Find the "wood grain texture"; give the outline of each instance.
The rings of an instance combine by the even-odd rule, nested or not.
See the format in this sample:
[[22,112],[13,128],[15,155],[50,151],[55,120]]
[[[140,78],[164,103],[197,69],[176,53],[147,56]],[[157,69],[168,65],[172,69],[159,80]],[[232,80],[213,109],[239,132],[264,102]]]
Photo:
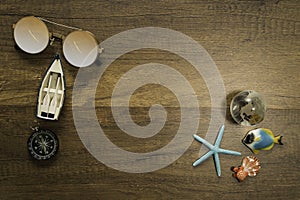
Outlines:
[[[194,0],[176,1],[140,1],[134,0],[74,1],[2,0],[0,6],[0,67],[0,137],[0,199],[176,199],[299,199],[300,193],[299,133],[300,105],[299,85],[300,73],[300,3],[296,0],[239,1],[235,0],[215,1]],[[30,55],[15,49],[12,34],[12,24],[27,15],[41,16],[56,22],[83,28],[95,34],[98,40],[102,41],[116,34],[129,29],[149,26],[162,27],[176,30],[189,36],[201,44],[213,58],[222,76],[226,90],[228,104],[234,94],[244,89],[252,89],[266,96],[268,110],[266,119],[258,126],[271,129],[276,133],[283,135],[283,146],[275,146],[272,150],[260,153],[257,157],[261,160],[262,169],[256,178],[248,178],[242,183],[238,183],[231,175],[230,167],[239,165],[242,157],[221,155],[222,176],[217,178],[212,158],[195,168],[191,165],[198,157],[200,144],[195,141],[179,159],[165,168],[150,173],[132,174],[115,170],[106,166],[94,158],[83,145],[75,129],[72,111],[72,90],[78,69],[70,65],[62,58],[66,79],[66,99],[59,121],[53,122],[35,119],[37,93],[41,80],[53,57],[56,52],[62,54],[61,45],[58,41],[38,55]],[[203,79],[187,61],[172,53],[154,49],[142,49],[124,55],[116,60],[105,72],[98,85],[95,100],[97,117],[107,137],[118,146],[132,152],[149,152],[163,147],[174,137],[180,123],[180,106],[174,94],[167,89],[157,85],[147,85],[138,89],[131,98],[130,111],[134,122],[143,126],[151,122],[148,113],[150,105],[159,104],[165,106],[168,116],[165,126],[160,133],[149,139],[140,139],[129,136],[119,129],[112,115],[111,106],[111,97],[114,87],[121,76],[135,66],[151,62],[156,62],[171,66],[185,76],[195,90],[201,110],[199,135],[204,136],[208,127],[211,103],[208,90]],[[30,127],[36,125],[53,130],[60,139],[60,150],[55,159],[45,162],[36,162],[30,158],[26,148],[26,142],[31,132]],[[240,141],[249,128],[234,124],[227,111],[224,136],[220,147],[240,151],[244,157],[252,154]],[[66,34],[70,31],[47,23],[50,31]]]

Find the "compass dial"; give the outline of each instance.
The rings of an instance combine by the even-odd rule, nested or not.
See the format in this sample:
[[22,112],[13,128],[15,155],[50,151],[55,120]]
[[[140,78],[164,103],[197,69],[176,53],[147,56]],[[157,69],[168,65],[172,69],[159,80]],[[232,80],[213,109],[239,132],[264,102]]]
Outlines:
[[57,153],[59,145],[57,136],[51,131],[50,130],[46,130],[40,129],[32,134],[29,138],[28,141],[28,148],[30,155],[34,158],[38,160],[46,160],[52,157]]

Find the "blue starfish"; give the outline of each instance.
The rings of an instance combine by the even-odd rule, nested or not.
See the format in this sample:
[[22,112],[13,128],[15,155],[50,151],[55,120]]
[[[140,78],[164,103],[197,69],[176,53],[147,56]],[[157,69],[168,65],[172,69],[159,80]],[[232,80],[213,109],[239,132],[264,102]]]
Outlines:
[[220,166],[219,153],[235,155],[241,155],[241,153],[239,152],[228,150],[224,150],[226,149],[219,148],[220,144],[224,131],[224,125],[222,125],[219,132],[216,140],[214,145],[211,144],[207,141],[197,135],[193,135],[195,139],[203,144],[210,149],[209,150],[209,151],[200,158],[193,163],[193,165],[194,167],[198,165],[207,159],[212,155],[214,155],[215,166],[217,171],[217,175],[220,176],[221,176],[221,170]]

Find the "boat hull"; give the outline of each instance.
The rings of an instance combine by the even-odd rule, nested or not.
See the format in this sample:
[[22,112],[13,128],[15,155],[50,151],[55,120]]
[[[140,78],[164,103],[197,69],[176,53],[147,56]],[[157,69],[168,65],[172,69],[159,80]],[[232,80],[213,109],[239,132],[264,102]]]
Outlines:
[[45,75],[41,84],[38,97],[37,108],[37,117],[44,119],[51,120],[58,120],[61,110],[63,106],[65,95],[65,80],[63,70],[63,68],[61,64],[61,61],[58,55],[56,55],[53,61],[47,71]]

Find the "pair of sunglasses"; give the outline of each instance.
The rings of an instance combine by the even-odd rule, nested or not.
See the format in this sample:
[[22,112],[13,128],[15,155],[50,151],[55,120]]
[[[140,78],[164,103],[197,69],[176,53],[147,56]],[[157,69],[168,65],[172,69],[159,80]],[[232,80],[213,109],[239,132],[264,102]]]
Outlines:
[[[62,24],[56,23],[46,19],[39,17],[32,16],[28,16],[21,19],[15,24],[13,26],[14,31],[13,32],[14,39],[18,47],[22,50],[30,54],[36,54],[41,52],[46,49],[48,45],[52,45],[52,44],[56,38],[61,39],[63,47],[63,54],[67,61],[72,65],[78,67],[85,67],[93,64],[96,60],[99,54],[103,50],[99,47],[99,43],[95,36],[91,33],[83,30],[79,28],[68,26]],[[74,30],[66,36],[60,34],[54,33],[50,33],[45,23],[46,22]]]

